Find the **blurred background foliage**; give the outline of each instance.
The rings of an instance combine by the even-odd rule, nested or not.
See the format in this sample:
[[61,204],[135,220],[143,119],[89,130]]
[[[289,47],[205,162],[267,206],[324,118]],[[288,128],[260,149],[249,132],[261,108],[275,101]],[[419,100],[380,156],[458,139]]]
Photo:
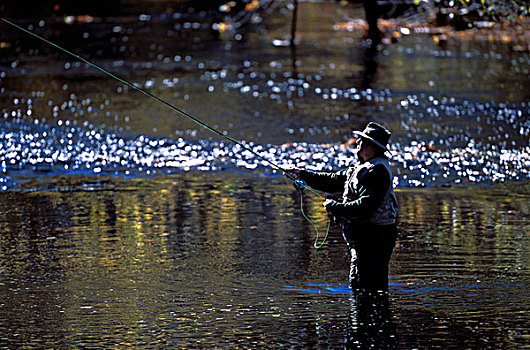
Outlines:
[[[111,16],[142,12],[155,13],[167,11],[206,11],[212,16],[238,13],[242,11],[250,11],[260,7],[269,6],[273,3],[278,3],[291,6],[299,1],[295,0],[203,0],[199,1],[183,0],[171,0],[167,1],[157,0],[96,0],[88,1],[50,0],[3,0],[0,9],[3,16],[23,18],[44,17],[55,15],[76,15]],[[436,20],[437,25],[451,25],[460,29],[471,27],[470,23],[478,21],[509,21],[528,16],[529,10],[529,3],[524,0],[378,0],[336,0],[344,4],[353,3],[373,3],[377,2],[381,17],[395,17],[408,13],[423,13]]]

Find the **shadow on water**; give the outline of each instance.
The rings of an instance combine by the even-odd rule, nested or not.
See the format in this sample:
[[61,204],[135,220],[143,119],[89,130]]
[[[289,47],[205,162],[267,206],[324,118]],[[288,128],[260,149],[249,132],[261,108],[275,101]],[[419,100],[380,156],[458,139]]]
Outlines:
[[378,50],[371,47],[365,49],[363,62],[365,67],[363,73],[362,77],[361,88],[366,89],[371,87],[372,83],[376,76],[378,64]]

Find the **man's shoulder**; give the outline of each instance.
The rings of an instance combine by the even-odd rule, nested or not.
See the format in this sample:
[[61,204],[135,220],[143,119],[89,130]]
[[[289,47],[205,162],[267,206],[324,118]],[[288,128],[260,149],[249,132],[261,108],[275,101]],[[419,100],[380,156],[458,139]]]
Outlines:
[[370,164],[367,168],[367,173],[365,174],[371,178],[380,179],[386,178],[391,174],[390,170],[388,166],[388,160],[384,159],[378,159],[378,160],[374,162],[370,162]]
[[375,164],[369,168],[369,172],[373,174],[387,174],[388,172],[388,170],[386,166],[382,164]]

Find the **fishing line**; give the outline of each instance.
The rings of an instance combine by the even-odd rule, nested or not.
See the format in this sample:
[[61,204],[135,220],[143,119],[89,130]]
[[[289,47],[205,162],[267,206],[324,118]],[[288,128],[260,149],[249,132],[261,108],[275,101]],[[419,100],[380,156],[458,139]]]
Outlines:
[[[222,132],[210,126],[201,120],[191,115],[179,108],[151,93],[143,89],[127,80],[116,75],[102,67],[38,35],[12,22],[0,17],[0,20],[58,49],[95,68],[124,84],[131,87],[145,95],[161,103],[175,112],[185,117],[205,129],[234,143],[261,159],[273,167],[283,172],[290,180],[294,181],[295,185],[299,191],[301,196],[301,204],[303,201],[303,189],[307,187],[304,181],[296,178],[287,171],[275,163],[264,157],[242,142],[229,136]],[[317,234],[317,241],[319,233],[316,226],[305,214],[301,206],[303,217],[315,227]],[[321,194],[310,188],[309,189],[312,193],[323,199],[326,199]],[[329,224],[324,240],[318,247],[315,240],[315,246],[317,249],[323,245],[329,231]]]
[[307,185],[304,181],[300,179],[296,179],[294,183],[296,188],[297,188],[300,193],[300,206],[301,212],[304,218],[315,228],[316,232],[316,236],[314,244],[313,244],[316,249],[320,248],[325,242],[329,233],[329,231],[331,224],[331,220],[329,220],[325,236],[320,244],[318,244],[319,238],[319,231],[317,225],[310,220],[306,215],[303,208],[303,195],[302,191]]

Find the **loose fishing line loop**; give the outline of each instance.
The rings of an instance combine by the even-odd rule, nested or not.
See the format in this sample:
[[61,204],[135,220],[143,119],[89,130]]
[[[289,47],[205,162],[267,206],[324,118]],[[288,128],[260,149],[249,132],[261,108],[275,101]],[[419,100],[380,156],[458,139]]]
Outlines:
[[[313,245],[317,249],[323,246],[328,236],[331,224],[331,220],[328,221],[328,223],[326,233],[321,243],[319,244],[318,245],[319,237],[319,231],[317,226],[312,220],[307,217],[304,211],[303,206],[303,188],[298,187],[298,186],[295,180],[295,185],[298,189],[300,194],[300,206],[301,212],[303,216],[314,228],[316,232],[316,236],[315,241]],[[306,183],[302,180],[299,180],[304,184]]]
[[[241,141],[237,140],[210,126],[201,120],[174,106],[168,102],[149,92],[141,88],[127,80],[116,75],[96,64],[36,34],[29,30],[23,28],[12,22],[0,17],[0,20],[58,49],[97,69],[118,81],[129,86],[147,96],[163,104],[167,107],[213,133],[228,140],[233,142],[264,161],[268,164],[287,175],[290,180],[294,181],[295,186],[300,192],[302,197],[302,190],[306,188],[307,184],[302,180],[296,178],[281,167],[258,153]],[[315,227],[316,233],[315,248],[319,248],[324,244],[327,234],[321,244],[317,246],[317,244],[319,233],[317,226],[306,216],[302,207],[302,213],[305,219]],[[319,197],[325,199],[322,195],[310,188],[309,190]],[[331,223],[331,221],[328,225],[328,233]]]

